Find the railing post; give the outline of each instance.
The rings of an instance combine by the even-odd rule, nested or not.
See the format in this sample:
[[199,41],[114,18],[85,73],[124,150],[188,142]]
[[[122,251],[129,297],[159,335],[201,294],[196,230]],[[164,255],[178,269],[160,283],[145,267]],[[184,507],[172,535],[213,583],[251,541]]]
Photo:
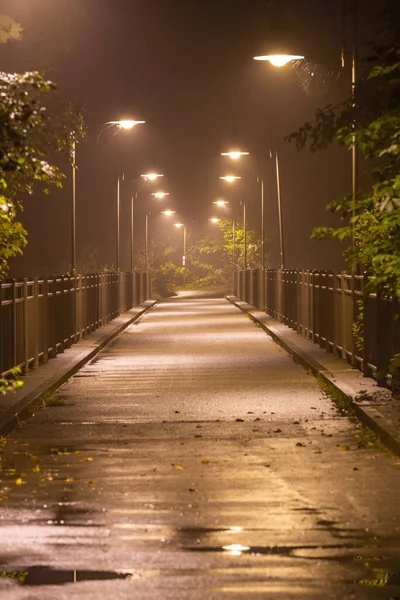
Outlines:
[[24,305],[23,318],[24,322],[23,323],[23,333],[24,355],[24,367],[23,372],[26,376],[29,370],[29,343],[28,320],[28,283],[27,278],[24,278],[23,293],[24,297],[23,298]]
[[35,325],[33,329],[34,335],[34,360],[33,365],[35,368],[39,367],[39,326],[41,322],[40,316],[39,297],[39,282],[38,277],[35,277],[33,281],[33,309],[34,321]]
[[48,351],[49,347],[49,325],[48,320],[50,317],[48,309],[49,307],[49,300],[48,296],[49,292],[49,284],[48,279],[46,276],[43,281],[43,300],[44,308],[43,312],[44,316],[43,323],[43,333],[44,347],[43,358],[44,362],[48,362],[49,355]]
[[17,329],[16,306],[16,281],[14,278],[12,281],[12,328],[13,348],[12,352],[13,360],[13,366],[17,365]]

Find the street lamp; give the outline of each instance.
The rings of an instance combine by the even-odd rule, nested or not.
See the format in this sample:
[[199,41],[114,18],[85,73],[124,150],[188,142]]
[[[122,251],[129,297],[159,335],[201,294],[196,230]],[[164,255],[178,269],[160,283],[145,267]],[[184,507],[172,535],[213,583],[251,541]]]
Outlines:
[[[280,68],[284,67],[292,62],[302,60],[306,57],[301,54],[296,54],[286,50],[287,48],[283,49],[282,44],[278,48],[275,47],[272,52],[253,57],[256,61],[267,61],[275,67]],[[280,246],[280,268],[284,269],[285,264],[284,257],[283,225],[281,199],[281,191],[279,165],[279,158],[278,151],[276,148],[275,153],[275,160],[276,180],[278,203],[278,216],[279,224]],[[263,263],[264,261],[264,246],[263,249]],[[262,242],[264,245],[264,236]]]
[[186,226],[182,223],[174,223],[174,226],[179,229],[182,228],[183,230],[183,255],[182,259],[183,273],[183,283],[185,286],[186,278],[186,264],[187,242],[187,231]]
[[145,124],[145,121],[139,121],[126,119],[124,120],[114,121],[110,121],[105,124],[112,125],[116,125],[119,129],[130,130],[135,126],[138,124]]
[[222,180],[225,180],[226,182],[231,183],[236,182],[234,181],[238,180],[242,178],[239,176],[229,175],[225,175],[227,176],[222,176],[218,177]]
[[305,58],[303,55],[285,54],[270,54],[268,55],[254,56],[254,60],[262,61],[266,61],[270,62],[274,66],[280,68],[285,66],[289,63],[293,61],[301,60]]
[[[148,225],[149,211],[146,211],[145,230],[145,273],[149,272],[148,271]],[[157,173],[149,172],[151,173],[146,173],[141,175],[142,179],[146,182],[148,181],[152,182],[165,175]],[[157,192],[150,195],[162,199],[170,194],[166,192]],[[138,195],[138,190],[136,193],[136,198]]]
[[[257,175],[257,180],[259,180],[261,185],[261,238],[262,260],[262,277],[263,281],[262,290],[262,297],[261,301],[264,305],[264,295],[265,273],[265,214],[264,191],[264,180],[262,172],[261,174]],[[247,156],[251,153],[244,151],[237,150],[228,152],[220,154],[223,156],[229,156],[232,160],[237,160],[243,156]]]
[[[122,173],[118,172],[117,181],[117,187],[116,216],[117,223],[116,228],[116,269],[119,273],[120,267],[120,190],[121,174]],[[126,120],[120,120],[118,121],[112,121],[108,122],[109,125],[113,125],[117,126],[121,130],[130,130],[134,127],[139,124],[144,124],[146,121]],[[133,212],[132,214],[132,221],[133,219]],[[122,178],[123,180],[123,173]]]
[[221,153],[222,156],[229,156],[231,159],[236,160],[237,160],[243,156],[248,155],[249,155],[249,153],[236,150],[232,151],[226,152]]
[[162,199],[171,194],[167,192],[153,192],[151,195],[156,198],[158,199]]
[[147,181],[154,181],[159,178],[164,176],[165,175],[156,173],[152,172],[149,172],[151,173],[146,173],[141,175],[142,178]]
[[[358,33],[359,7],[359,0],[351,0],[348,5],[346,0],[342,0],[342,14],[344,29],[346,29],[346,12],[349,8],[352,18],[352,34],[350,60],[351,58],[351,94],[352,106],[354,109],[355,103],[355,94],[357,67]],[[265,53],[264,55],[254,56],[254,60],[268,61],[274,66],[279,68],[284,66],[293,61],[306,59],[304,55],[287,52],[290,44],[283,51],[282,40],[279,47],[274,48],[274,52]],[[355,135],[352,136],[351,157],[351,174],[352,188],[353,210],[353,218],[357,189],[357,150],[355,142]],[[280,192],[280,183],[278,178],[279,172],[279,162],[278,153],[276,152],[277,189],[278,193],[278,207],[280,215],[280,229],[282,225],[281,221]],[[345,64],[346,53],[345,50],[345,39],[343,39],[343,45],[341,55],[342,68]],[[281,268],[283,268],[284,262],[283,250],[281,241]],[[352,128],[354,132],[355,124],[353,119]],[[280,235],[282,239],[282,232],[280,231]],[[354,246],[354,235],[352,242]]]

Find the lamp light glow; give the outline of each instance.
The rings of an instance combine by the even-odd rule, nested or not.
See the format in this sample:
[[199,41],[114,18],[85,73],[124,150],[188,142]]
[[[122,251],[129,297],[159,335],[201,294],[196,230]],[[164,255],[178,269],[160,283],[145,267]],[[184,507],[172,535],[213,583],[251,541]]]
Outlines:
[[212,218],[211,218],[208,220],[215,224],[219,222],[220,220],[219,218],[214,217]]
[[121,129],[128,130],[132,129],[135,125],[140,124],[144,124],[145,122],[146,121],[126,120],[121,120],[117,121],[111,121],[106,124],[115,125],[116,125]]
[[212,203],[218,206],[219,207],[223,207],[230,203],[229,202],[224,200],[217,200],[219,201],[215,201]]
[[255,56],[254,60],[264,61],[268,61],[274,66],[279,68],[284,66],[293,61],[299,60],[303,60],[305,57],[301,55],[279,54],[271,54],[273,55]]
[[162,215],[163,214],[167,216],[171,216],[176,213],[176,211],[170,210],[164,210],[166,211],[162,211]]
[[232,183],[236,180],[242,179],[241,178],[240,176],[228,175],[227,176],[223,176],[219,178],[228,182],[228,183]]
[[170,195],[170,193],[164,192],[154,192],[156,193],[152,193],[151,195],[158,199],[162,199]]
[[222,156],[228,156],[232,159],[234,160],[238,160],[241,157],[247,155],[249,155],[249,152],[244,152],[237,150],[235,150],[233,151],[221,153]]
[[174,223],[174,226],[178,228],[184,227],[184,224],[182,223]]
[[161,177],[165,176],[163,174],[151,173],[145,173],[147,174],[142,174],[141,177],[146,180],[153,181],[154,181],[160,177]]

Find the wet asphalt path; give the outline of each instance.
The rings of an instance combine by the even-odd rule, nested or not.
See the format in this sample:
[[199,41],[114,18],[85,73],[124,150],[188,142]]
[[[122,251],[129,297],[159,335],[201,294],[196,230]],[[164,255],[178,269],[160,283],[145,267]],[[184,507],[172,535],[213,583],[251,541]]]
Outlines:
[[361,429],[340,413],[313,378],[243,314],[224,299],[189,294],[159,304],[115,340],[53,396],[49,407],[41,411],[3,443],[0,489],[0,599],[11,600],[111,599],[116,600],[324,599],[400,599],[400,462],[380,450]]

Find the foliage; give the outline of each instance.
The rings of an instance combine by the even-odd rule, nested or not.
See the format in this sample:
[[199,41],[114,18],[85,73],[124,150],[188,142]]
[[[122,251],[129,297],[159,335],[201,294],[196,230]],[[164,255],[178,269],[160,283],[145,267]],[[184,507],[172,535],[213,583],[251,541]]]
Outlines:
[[359,190],[354,198],[350,196],[329,204],[327,209],[341,214],[343,225],[337,228],[320,227],[315,229],[312,238],[317,239],[335,239],[350,243],[343,252],[350,266],[359,265],[371,275],[366,292],[375,291],[400,298],[400,178],[399,169],[400,147],[400,41],[398,32],[393,41],[384,46],[376,47],[369,61],[367,76],[360,79],[356,85],[354,97],[341,104],[320,109],[316,113],[314,121],[305,124],[288,138],[300,149],[309,146],[312,151],[324,148],[333,141],[352,149],[353,144],[368,162],[371,185],[367,191]]
[[[234,264],[239,268],[244,268],[244,230],[243,223],[239,222],[235,222],[235,230],[233,234],[233,225],[231,220],[226,219],[219,222],[219,226],[223,234],[222,251],[226,254],[232,266]],[[262,267],[261,246],[261,240],[259,235],[255,232],[251,230],[247,230],[246,234],[247,254],[247,267],[250,269],[256,269]]]
[[[221,220],[213,234],[197,240],[193,240],[193,232],[188,231],[188,243],[185,269],[180,265],[181,255],[181,249],[180,242],[177,243],[176,238],[171,237],[164,241],[158,240],[157,245],[153,242],[149,249],[148,262],[150,273],[153,279],[156,290],[162,296],[170,295],[185,283],[185,287],[192,289],[227,289],[231,286],[233,266],[233,254],[235,254],[235,265],[239,268],[244,265],[244,233],[242,224],[235,223],[235,253],[233,251],[233,237],[232,220]],[[247,231],[247,262],[249,268],[258,268],[262,262],[260,254],[261,244],[259,237],[254,231]],[[144,270],[143,253],[138,253],[135,263],[136,269]]]
[[70,158],[72,135],[79,137],[83,130],[81,115],[62,102],[55,93],[55,86],[36,72],[21,74],[0,72],[0,221],[0,279],[7,273],[8,260],[19,253],[26,244],[26,232],[17,218],[18,212],[22,211],[24,195],[33,193],[39,183],[43,192],[48,194],[51,185],[61,186],[63,176],[59,168],[48,161],[47,157],[52,153],[63,153]]
[[10,372],[10,378],[0,378],[0,395],[4,395],[8,393],[15,393],[23,387],[23,382],[14,378],[20,374],[20,368],[13,368]]
[[168,261],[160,265],[155,275],[155,288],[157,293],[162,297],[167,297],[173,295],[183,280],[183,267],[177,267],[172,261]]
[[357,300],[357,314],[355,322],[352,325],[352,329],[353,337],[356,349],[360,352],[362,352],[364,348],[364,304],[363,300]]

